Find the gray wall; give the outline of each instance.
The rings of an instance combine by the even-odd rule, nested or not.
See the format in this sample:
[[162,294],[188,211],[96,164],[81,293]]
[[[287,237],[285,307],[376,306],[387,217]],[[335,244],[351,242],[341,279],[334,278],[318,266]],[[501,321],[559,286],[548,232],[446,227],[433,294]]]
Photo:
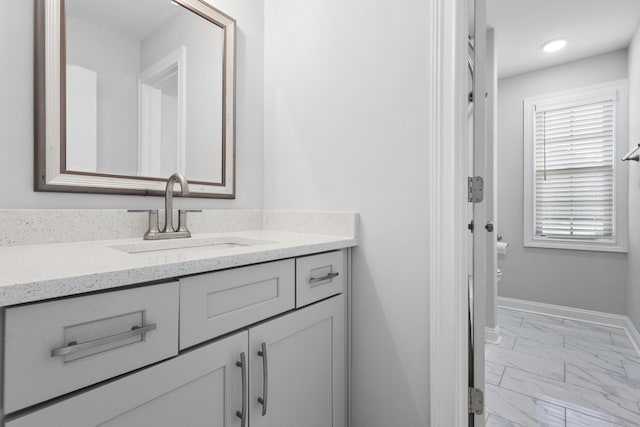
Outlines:
[[[0,50],[7,59],[5,66],[0,68],[0,176],[4,182],[0,200],[0,208],[150,208],[161,207],[162,201],[157,197],[131,196],[112,196],[89,194],[46,193],[33,191],[33,148],[34,144],[33,89],[34,1],[0,0]],[[193,199],[175,201],[177,206],[192,208],[262,208],[264,196],[263,172],[264,168],[264,146],[263,141],[264,119],[264,46],[263,41],[264,23],[263,2],[251,0],[211,0],[213,5],[237,19],[237,63],[236,118],[237,198],[233,200]]]
[[393,1],[393,13],[366,0],[270,0],[265,3],[265,203],[267,208],[324,210],[355,210],[361,214],[361,245],[353,251],[353,427],[423,426],[428,425],[428,239],[427,173],[425,166],[429,141],[428,102],[430,31],[429,2],[401,0]]
[[[640,216],[640,166],[636,163],[630,161],[628,165],[629,171],[629,248],[628,281],[627,313],[637,328],[640,329],[640,224],[638,220]],[[629,115],[630,119],[629,134],[629,147],[635,147],[640,141],[640,26],[635,34],[629,47]]]
[[524,248],[523,240],[523,98],[620,79],[627,78],[627,50],[613,52],[499,80],[498,85],[498,214],[499,220],[498,231],[510,245],[507,255],[498,259],[503,275],[497,291],[500,296],[620,314],[626,314],[627,254],[532,248]]

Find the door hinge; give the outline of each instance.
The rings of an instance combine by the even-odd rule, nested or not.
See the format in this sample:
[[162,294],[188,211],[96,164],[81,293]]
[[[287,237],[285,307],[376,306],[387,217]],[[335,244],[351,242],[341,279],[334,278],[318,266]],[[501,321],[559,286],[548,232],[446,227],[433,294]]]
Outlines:
[[467,411],[471,414],[475,414],[479,415],[483,413],[484,409],[484,398],[483,391],[477,388],[469,387],[469,411]]
[[474,221],[472,220],[467,226],[468,230],[472,233],[474,232]]
[[468,177],[468,202],[475,203],[480,203],[483,199],[483,177]]

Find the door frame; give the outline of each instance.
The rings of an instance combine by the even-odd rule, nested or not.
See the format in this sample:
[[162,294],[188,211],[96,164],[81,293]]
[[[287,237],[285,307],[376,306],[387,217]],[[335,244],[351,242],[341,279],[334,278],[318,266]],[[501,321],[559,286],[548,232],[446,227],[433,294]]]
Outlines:
[[[491,185],[492,181],[490,177],[491,171],[487,157],[489,153],[487,141],[487,105],[488,95],[486,82],[487,76],[486,60],[487,56],[486,0],[469,0],[474,2],[473,15],[473,84],[473,136],[472,140],[473,152],[473,175],[482,177],[484,181],[484,196],[482,201],[473,204],[473,220],[476,226],[472,235],[473,249],[472,292],[473,296],[472,325],[472,349],[469,353],[472,358],[469,364],[472,368],[469,379],[470,387],[485,393],[485,346],[486,324],[486,291],[488,268],[488,246],[493,236],[493,228],[487,229],[488,224],[492,221],[488,204],[493,195]],[[473,426],[484,426],[484,410],[473,416]]]
[[468,426],[468,302],[467,287],[468,269],[466,213],[467,209],[467,122],[466,63],[468,20],[468,0],[432,0],[431,5],[431,69],[429,114],[431,129],[427,163],[429,176],[427,185],[430,210],[428,219],[429,241],[429,343],[430,425],[437,426]]

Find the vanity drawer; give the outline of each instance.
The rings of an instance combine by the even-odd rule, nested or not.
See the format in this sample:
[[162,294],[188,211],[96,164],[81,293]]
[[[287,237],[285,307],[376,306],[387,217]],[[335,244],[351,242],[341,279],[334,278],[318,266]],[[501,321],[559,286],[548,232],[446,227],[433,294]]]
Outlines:
[[178,351],[178,282],[172,282],[163,284],[7,308],[5,312],[4,412],[9,413],[176,355]]
[[335,251],[321,254],[297,258],[296,261],[296,307],[301,307],[320,300],[343,292],[345,284],[345,263],[346,251]]
[[294,260],[290,259],[192,276],[180,279],[180,350],[186,348],[291,309],[295,308],[295,285]]

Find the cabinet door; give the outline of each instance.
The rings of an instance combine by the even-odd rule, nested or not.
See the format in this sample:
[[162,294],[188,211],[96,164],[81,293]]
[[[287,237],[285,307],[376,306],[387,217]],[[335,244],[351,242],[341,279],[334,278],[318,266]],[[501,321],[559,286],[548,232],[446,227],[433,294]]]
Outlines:
[[249,402],[251,427],[344,427],[346,423],[345,380],[345,333],[344,298],[340,295],[270,321],[249,330],[250,372]]
[[[86,427],[90,426],[127,427],[153,426],[158,427],[244,427],[236,412],[243,413],[242,393],[247,391],[243,381],[247,376],[247,351],[248,335],[246,331],[186,353],[175,358],[68,399],[7,422],[5,427],[36,427],[47,426]],[[245,353],[245,376],[242,368],[236,365],[241,361],[241,353]]]

